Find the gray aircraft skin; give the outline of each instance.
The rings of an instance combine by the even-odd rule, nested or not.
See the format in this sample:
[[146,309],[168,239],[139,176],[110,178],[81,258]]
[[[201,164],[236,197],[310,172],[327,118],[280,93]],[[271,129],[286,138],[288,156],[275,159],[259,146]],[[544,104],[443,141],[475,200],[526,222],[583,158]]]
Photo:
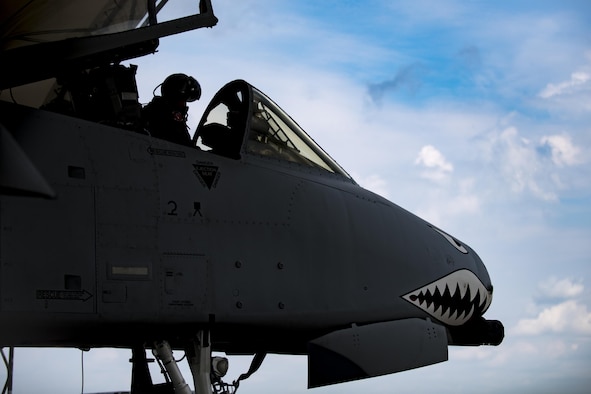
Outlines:
[[[146,349],[166,345],[208,359],[212,350],[233,354],[257,354],[259,363],[265,353],[308,355],[310,388],[406,370],[447,360],[447,345],[498,345],[503,339],[502,323],[482,318],[492,301],[493,286],[484,263],[468,245],[382,197],[362,188],[266,95],[245,81],[237,80],[226,84],[213,98],[200,121],[191,147],[152,137],[118,120],[109,122],[39,106],[20,105],[4,98],[0,103],[0,192],[0,347],[134,348],[134,359]],[[210,375],[210,359],[200,362],[189,359],[197,392],[218,392]],[[141,374],[141,361],[134,360],[132,392],[156,392]],[[174,392],[184,392],[173,376]],[[3,88],[10,87],[10,78],[2,78]],[[213,15],[208,0],[201,3]],[[5,49],[3,59],[12,54]]]

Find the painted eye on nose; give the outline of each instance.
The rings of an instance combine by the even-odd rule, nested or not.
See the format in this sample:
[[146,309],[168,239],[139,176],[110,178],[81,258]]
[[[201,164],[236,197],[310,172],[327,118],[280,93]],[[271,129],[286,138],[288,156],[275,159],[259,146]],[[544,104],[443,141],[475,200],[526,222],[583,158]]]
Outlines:
[[468,251],[459,241],[448,234],[437,228],[431,225],[430,226],[431,228],[441,235],[453,246],[459,251],[464,254],[468,254]]

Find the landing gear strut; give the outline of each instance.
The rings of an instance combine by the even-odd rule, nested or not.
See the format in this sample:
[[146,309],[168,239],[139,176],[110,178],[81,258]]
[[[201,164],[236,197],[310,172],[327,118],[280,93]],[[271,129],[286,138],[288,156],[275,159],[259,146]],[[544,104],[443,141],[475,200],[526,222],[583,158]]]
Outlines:
[[9,354],[8,359],[4,353],[4,348],[0,349],[0,352],[4,362],[7,369],[7,375],[5,384],[1,394],[11,394],[12,392],[14,361],[14,347],[9,347]]
[[[204,330],[198,332],[195,338],[187,343],[185,352],[193,378],[195,394],[233,394],[237,391],[240,381],[245,379],[258,370],[265,356],[264,352],[256,354],[247,373],[241,375],[237,380],[230,384],[223,382],[222,377],[226,374],[228,367],[228,359],[221,357],[212,357],[209,331]],[[144,345],[132,348],[132,360],[133,365],[131,394],[192,394],[191,389],[185,381],[173,356],[171,347],[167,341],[156,341],[154,345],[153,353],[160,365],[167,383],[153,385],[148,367],[148,361],[155,361],[146,358]]]

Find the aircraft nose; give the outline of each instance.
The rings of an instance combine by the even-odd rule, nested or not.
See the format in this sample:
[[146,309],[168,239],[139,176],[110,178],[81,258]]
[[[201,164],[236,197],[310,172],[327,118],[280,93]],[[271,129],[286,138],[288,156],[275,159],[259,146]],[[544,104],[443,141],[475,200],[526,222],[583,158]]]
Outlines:
[[439,272],[440,276],[434,278],[428,283],[402,296],[404,299],[428,313],[432,316],[450,326],[458,326],[464,324],[474,317],[481,317],[489,307],[492,301],[493,287],[487,270],[483,262],[472,248],[440,229],[429,224],[428,239],[438,246],[433,254],[433,263],[442,268]]

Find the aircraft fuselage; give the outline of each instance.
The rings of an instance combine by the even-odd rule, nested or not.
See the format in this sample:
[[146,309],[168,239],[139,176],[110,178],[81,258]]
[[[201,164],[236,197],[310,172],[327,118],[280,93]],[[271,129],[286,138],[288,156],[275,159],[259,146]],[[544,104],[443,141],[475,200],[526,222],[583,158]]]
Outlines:
[[[0,278],[0,341],[2,346],[129,346],[141,339],[151,340],[172,331],[180,338],[200,327],[213,327],[214,348],[225,351],[252,352],[262,349],[284,353],[304,353],[306,341],[343,327],[412,318],[430,318],[453,327],[485,312],[493,290],[486,269],[474,251],[428,223],[383,198],[364,189],[345,176],[252,155],[237,160],[128,131],[54,113],[2,103],[3,123],[56,192],[55,199],[21,196],[2,196],[0,201],[2,234]],[[459,271],[472,273],[476,281],[460,280],[463,296],[470,285],[473,298],[480,285],[477,302],[451,303],[455,288],[449,288],[450,305],[443,314],[445,282],[438,297],[419,289]],[[431,297],[432,310],[413,304],[420,298]]]

